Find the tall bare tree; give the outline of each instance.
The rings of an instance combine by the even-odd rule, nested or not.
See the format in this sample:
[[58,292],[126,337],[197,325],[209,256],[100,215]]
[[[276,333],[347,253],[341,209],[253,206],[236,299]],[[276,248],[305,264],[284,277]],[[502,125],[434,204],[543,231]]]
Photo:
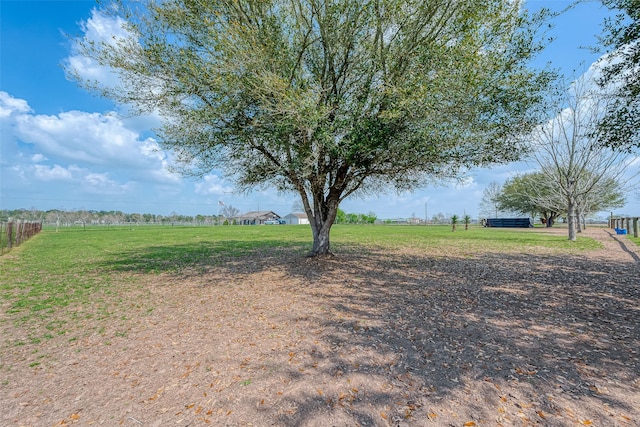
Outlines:
[[502,192],[502,185],[495,181],[491,181],[483,191],[480,202],[479,207],[480,215],[486,218],[492,217],[497,218],[499,214],[500,208],[500,203],[499,199]]
[[547,181],[553,184],[566,209],[568,224],[568,240],[576,240],[578,215],[588,210],[589,206],[596,206],[593,202],[606,185],[612,182],[622,184],[630,159],[629,155],[619,151],[615,151],[602,145],[597,125],[606,113],[612,99],[609,94],[600,90],[595,83],[594,78],[597,68],[592,68],[589,72],[572,83],[563,95],[558,100],[558,113],[552,120],[536,129],[532,135],[536,150],[532,156],[539,166]]
[[236,208],[231,205],[226,205],[221,209],[221,214],[225,219],[229,220],[234,218],[238,216],[240,213],[239,209]]
[[80,82],[120,102],[135,105],[141,112],[158,111],[166,121],[158,135],[164,148],[174,150],[181,173],[200,176],[219,168],[242,189],[265,186],[299,194],[312,228],[314,256],[330,253],[329,235],[341,201],[355,193],[411,189],[434,180],[457,177],[467,168],[511,161],[518,157],[517,136],[539,122],[541,105],[551,74],[529,69],[530,60],[542,47],[538,41],[543,15],[526,16],[521,1],[485,0],[142,0],[129,9],[122,4],[109,10],[126,20],[129,36],[104,43],[78,40],[78,52],[120,72],[121,85],[105,89],[99,82]]

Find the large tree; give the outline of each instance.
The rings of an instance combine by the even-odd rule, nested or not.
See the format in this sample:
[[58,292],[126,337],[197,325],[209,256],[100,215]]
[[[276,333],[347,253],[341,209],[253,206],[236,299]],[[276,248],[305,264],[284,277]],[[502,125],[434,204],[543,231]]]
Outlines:
[[516,137],[540,119],[540,106],[552,76],[548,72],[531,70],[526,66],[542,46],[537,42],[542,15],[525,16],[520,1],[482,0],[143,0],[129,8],[120,5],[109,10],[125,19],[130,36],[101,43],[78,40],[79,52],[121,73],[120,86],[106,88],[95,82],[80,81],[117,101],[135,106],[142,112],[158,111],[165,121],[158,134],[164,148],[175,151],[180,172],[200,176],[221,168],[241,189],[265,186],[299,194],[313,231],[313,255],[330,253],[329,236],[341,201],[354,193],[411,189],[437,179],[458,177],[465,168],[515,160],[520,154]]
[[619,12],[614,18],[607,19],[604,24],[605,32],[600,39],[601,43],[608,53],[600,61],[603,65],[604,71],[599,83],[604,87],[616,87],[616,100],[608,106],[607,113],[600,122],[601,141],[607,146],[626,151],[630,151],[635,147],[640,148],[640,0],[602,0],[605,5]]

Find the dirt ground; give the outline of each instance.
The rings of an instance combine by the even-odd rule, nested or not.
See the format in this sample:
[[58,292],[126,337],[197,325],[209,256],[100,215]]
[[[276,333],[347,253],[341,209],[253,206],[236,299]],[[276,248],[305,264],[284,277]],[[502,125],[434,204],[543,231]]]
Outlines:
[[291,255],[286,248],[247,259],[234,258],[214,268],[137,277],[135,272],[123,272],[122,286],[104,300],[114,301],[104,322],[97,316],[74,316],[74,307],[59,315],[77,319],[68,333],[38,343],[16,344],[29,333],[8,322],[0,322],[0,426],[8,426],[352,426],[640,426],[640,250],[625,237],[594,228],[586,233],[604,242],[605,249],[572,256],[549,253],[421,253],[417,251],[377,252],[345,251],[330,259],[310,259]]

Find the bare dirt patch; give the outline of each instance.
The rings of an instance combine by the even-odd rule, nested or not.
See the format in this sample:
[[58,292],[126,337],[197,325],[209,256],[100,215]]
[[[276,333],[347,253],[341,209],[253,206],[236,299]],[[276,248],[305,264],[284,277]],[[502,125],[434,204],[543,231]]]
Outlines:
[[597,228],[586,232],[604,243],[605,249],[577,255],[508,253],[446,254],[404,250],[383,253],[348,250],[331,259],[307,259],[285,250],[229,260],[213,269],[140,276],[136,285],[127,285],[107,297],[115,301],[106,324],[96,316],[81,318],[60,312],[59,317],[76,319],[66,334],[39,342],[17,342],[29,332],[4,321],[0,329],[0,426],[104,425],[109,426],[246,426],[529,426],[640,426],[640,250],[625,238]]

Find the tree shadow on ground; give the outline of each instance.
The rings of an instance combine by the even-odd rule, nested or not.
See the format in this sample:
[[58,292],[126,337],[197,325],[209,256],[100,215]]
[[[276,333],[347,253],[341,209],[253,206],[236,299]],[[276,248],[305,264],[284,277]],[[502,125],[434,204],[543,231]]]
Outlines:
[[[235,424],[251,421],[258,425],[515,425],[631,425],[640,421],[640,264],[597,261],[576,255],[478,254],[472,257],[431,257],[415,251],[387,252],[356,246],[343,246],[339,257],[303,258],[305,247],[273,241],[254,251],[240,241],[214,245],[152,247],[142,252],[116,254],[116,259],[102,267],[117,271],[162,273],[186,284],[198,276],[200,288],[216,287],[225,276],[226,292],[253,293],[256,300],[272,293],[291,300],[286,309],[269,312],[270,321],[296,331],[298,337],[275,349],[256,325],[253,348],[242,347],[237,354],[254,373],[256,384],[278,382],[282,389],[267,410],[255,404],[256,397],[249,389],[221,391],[241,409]],[[253,277],[251,290],[241,284],[246,277]],[[246,323],[256,321],[247,307]]]
[[604,230],[614,240],[619,244],[620,248],[638,263],[640,263],[640,256],[634,251],[629,248],[630,245],[634,245],[626,236],[622,237],[622,238],[614,232],[610,230]]

